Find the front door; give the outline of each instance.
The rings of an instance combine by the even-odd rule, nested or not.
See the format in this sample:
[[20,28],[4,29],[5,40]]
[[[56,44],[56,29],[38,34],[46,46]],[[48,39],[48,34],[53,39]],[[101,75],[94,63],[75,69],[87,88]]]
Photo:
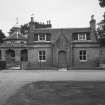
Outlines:
[[66,52],[64,51],[60,51],[58,54],[58,63],[60,68],[66,68],[67,66],[67,61]]

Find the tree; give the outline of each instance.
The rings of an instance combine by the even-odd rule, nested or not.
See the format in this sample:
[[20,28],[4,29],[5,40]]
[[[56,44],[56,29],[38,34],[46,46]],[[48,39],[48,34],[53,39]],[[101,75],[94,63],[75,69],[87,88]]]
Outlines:
[[105,6],[105,0],[99,0],[99,3],[100,7],[104,8]]
[[99,41],[100,39],[100,45],[105,46],[105,13],[104,11],[103,20],[102,19],[100,23],[98,23],[97,33],[99,34],[97,34],[98,36]]
[[29,32],[29,25],[28,24],[24,24],[23,26],[22,24],[20,30],[22,34],[27,34],[25,33]]
[[6,37],[4,33],[3,34],[2,30],[0,30],[0,43],[3,43],[3,39]]
[[[29,25],[27,24],[23,24],[25,25],[21,25],[20,27],[20,31],[24,36],[28,31],[29,33]],[[10,30],[9,35],[10,33],[10,35],[16,31],[17,27],[12,27]]]
[[97,31],[102,33],[100,34],[105,34],[105,13],[104,11],[103,20],[102,19],[100,23],[98,23],[99,26],[97,30],[99,30]]

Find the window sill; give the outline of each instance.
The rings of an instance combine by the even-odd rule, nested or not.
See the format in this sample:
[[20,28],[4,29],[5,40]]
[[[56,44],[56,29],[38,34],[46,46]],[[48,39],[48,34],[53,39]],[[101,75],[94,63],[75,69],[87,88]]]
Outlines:
[[46,60],[40,60],[37,62],[41,63],[46,62]]
[[50,41],[33,41],[36,42],[52,42]]
[[80,62],[87,62],[87,60],[80,60]]
[[76,41],[80,42],[81,41],[81,42],[84,41],[91,41],[93,40],[73,40],[71,41]]

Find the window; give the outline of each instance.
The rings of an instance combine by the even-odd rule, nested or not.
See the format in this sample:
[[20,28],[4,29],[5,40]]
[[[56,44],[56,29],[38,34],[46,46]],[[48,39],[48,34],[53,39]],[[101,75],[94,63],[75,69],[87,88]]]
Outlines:
[[89,31],[86,35],[87,40],[91,40],[90,34]]
[[80,50],[79,55],[80,62],[81,61],[86,61],[87,59],[87,57],[86,50]]
[[46,55],[44,50],[40,50],[42,51],[39,51],[39,61],[43,61],[41,62],[46,61]]
[[51,39],[51,34],[49,33],[35,33],[34,36],[34,41],[50,41]]
[[51,39],[51,34],[50,33],[46,33],[46,41],[50,41]]
[[72,40],[91,40],[90,37],[90,32],[81,32],[79,33],[73,33],[72,38]]
[[36,34],[38,33],[34,34],[34,41],[38,41],[38,34]]
[[74,40],[78,40],[78,33],[73,33],[72,38]]
[[78,34],[78,40],[86,40],[86,34]]
[[46,41],[46,35],[44,34],[39,34],[39,41]]

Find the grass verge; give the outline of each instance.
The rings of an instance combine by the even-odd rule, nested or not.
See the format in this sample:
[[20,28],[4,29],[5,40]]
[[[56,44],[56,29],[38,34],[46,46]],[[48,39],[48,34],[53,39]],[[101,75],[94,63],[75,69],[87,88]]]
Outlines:
[[20,89],[16,94],[10,97],[7,101],[5,105],[105,105],[105,82],[83,82],[65,81],[67,82],[61,81],[52,82],[44,81],[39,81],[41,82],[36,82],[28,84]]

